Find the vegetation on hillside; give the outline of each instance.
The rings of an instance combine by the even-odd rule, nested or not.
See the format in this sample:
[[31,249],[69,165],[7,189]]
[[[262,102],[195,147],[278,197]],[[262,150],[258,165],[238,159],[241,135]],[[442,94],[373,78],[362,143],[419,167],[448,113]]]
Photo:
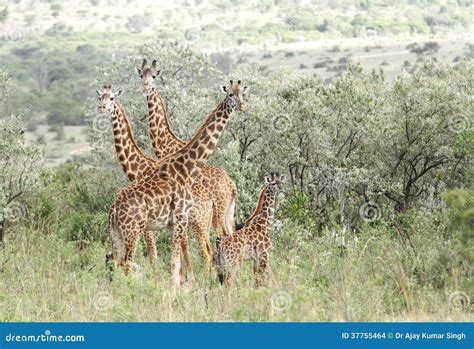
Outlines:
[[[109,117],[95,112],[97,101],[90,97],[85,106],[92,152],[90,157],[52,169],[34,166],[26,172],[38,179],[29,183],[21,202],[26,209],[6,217],[5,248],[0,250],[0,304],[2,321],[89,321],[170,321],[377,321],[386,320],[464,321],[471,319],[472,211],[472,105],[474,66],[469,60],[448,65],[430,64],[388,83],[381,72],[367,72],[354,65],[331,84],[318,78],[283,70],[266,74],[254,66],[239,66],[229,74],[250,86],[246,112],[235,114],[211,161],[227,170],[238,185],[241,221],[252,212],[265,175],[274,170],[289,176],[288,195],[278,199],[277,219],[271,232],[274,245],[271,254],[267,288],[254,289],[250,264],[241,273],[241,280],[232,304],[226,307],[224,293],[214,277],[207,279],[202,271],[196,243],[192,241],[192,259],[197,271],[197,284],[184,283],[176,301],[169,297],[169,233],[158,233],[159,264],[153,268],[148,266],[141,246],[137,256],[141,269],[128,281],[119,270],[112,284],[108,282],[104,261],[107,244],[107,215],[116,191],[127,183],[115,160]],[[164,71],[157,85],[166,100],[173,129],[184,139],[189,139],[207,115],[223,97],[217,86],[230,79],[210,64],[206,56],[175,44],[161,42],[147,45],[119,62],[101,62],[91,91],[106,83],[126,92],[120,101],[130,117],[137,142],[149,153],[150,145],[146,123],[146,101],[136,69],[144,58],[157,59]],[[12,126],[19,134],[25,126],[19,122]],[[4,158],[6,149],[1,147],[0,158]]]
[[[137,44],[151,40],[175,40],[196,49],[212,52],[212,62],[226,74],[239,63],[254,62],[266,68],[288,62],[303,70],[315,66],[319,75],[329,78],[346,70],[352,54],[351,49],[341,57],[312,57],[301,50],[295,52],[280,45],[322,39],[357,38],[367,39],[367,51],[374,37],[415,36],[414,41],[431,34],[440,35],[466,32],[474,21],[467,1],[429,1],[405,1],[389,4],[384,1],[289,1],[285,0],[246,2],[230,1],[225,4],[225,9],[220,1],[163,1],[158,5],[152,1],[128,1],[112,7],[108,1],[100,0],[70,4],[66,1],[29,2],[17,0],[0,9],[0,57],[2,68],[10,73],[17,85],[16,93],[11,94],[10,112],[17,113],[16,106],[21,105],[33,111],[27,121],[27,130],[44,143],[48,142],[44,129],[54,132],[63,127],[85,124],[86,100],[90,95],[90,83],[96,75],[96,69],[108,62],[117,62],[135,52]],[[261,60],[260,54],[249,51],[253,45],[258,45],[264,50],[281,47],[281,52],[265,53],[267,59]],[[73,158],[68,154],[62,154],[59,150],[51,154],[48,147],[46,157]],[[450,60],[468,55],[458,46]],[[415,58],[431,60],[436,55],[424,55],[422,51]],[[401,71],[403,61],[389,62]],[[408,61],[411,70],[417,65],[414,61]],[[73,134],[76,141],[83,135]]]

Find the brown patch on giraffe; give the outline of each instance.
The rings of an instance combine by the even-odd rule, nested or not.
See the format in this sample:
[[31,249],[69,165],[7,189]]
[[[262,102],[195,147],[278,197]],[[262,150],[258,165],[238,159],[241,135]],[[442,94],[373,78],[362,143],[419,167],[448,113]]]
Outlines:
[[[176,249],[181,238],[181,236],[186,237],[184,230],[186,226],[185,223],[181,223],[182,212],[186,212],[190,210],[191,205],[189,205],[191,197],[191,193],[181,185],[170,185],[164,178],[160,178],[158,174],[156,175],[145,176],[143,180],[153,180],[154,185],[160,186],[163,182],[169,187],[162,187],[165,192],[159,195],[170,195],[177,196],[176,201],[172,204],[168,200],[166,210],[174,210],[173,205],[184,205],[181,212],[177,206],[175,214],[178,220],[174,226],[181,230],[176,230],[176,234],[173,234],[172,241],[172,274],[173,284],[176,284],[176,275],[174,265],[180,259],[179,250]],[[137,203],[140,191],[139,182],[128,188],[134,188],[132,192],[136,199],[131,197],[126,200],[132,204],[140,208],[140,213],[133,222],[135,226],[142,228],[146,225],[144,221],[138,220],[151,215],[158,217],[168,217],[169,215],[152,211],[148,214],[145,212],[155,208],[145,206],[143,202]],[[188,180],[189,172],[184,157],[175,156],[168,159],[166,169],[168,172],[166,176],[180,180]],[[195,161],[194,166],[198,163],[205,163],[215,144],[205,129],[206,124],[204,124],[199,133],[201,133],[201,139],[206,139],[207,144],[208,148],[204,148],[203,154],[201,155],[202,159]],[[133,235],[126,235],[124,239],[130,243],[125,252],[126,258],[124,262],[127,269],[133,259],[134,254],[133,245],[134,239]],[[210,117],[215,117],[222,114],[213,112],[206,122],[208,122]],[[156,189],[149,195],[157,195],[158,190]],[[200,143],[197,137],[193,139],[195,143]],[[145,187],[140,190],[146,191],[148,197],[148,191]],[[132,232],[132,234],[140,234],[140,231],[136,232]],[[183,173],[181,173],[180,166],[183,166]],[[125,224],[124,228],[132,228]],[[122,200],[122,196],[119,194],[119,200]],[[164,169],[166,167],[161,166],[160,169]],[[127,198],[124,195],[123,200]],[[206,136],[202,137],[203,133]],[[156,170],[152,173],[157,173]],[[180,195],[176,194],[179,191]]]
[[199,146],[199,148],[197,150],[197,154],[198,158],[201,158],[205,151],[205,150],[204,146]]
[[193,165],[192,161],[186,161],[184,164],[188,172],[192,172],[191,171],[193,167]]

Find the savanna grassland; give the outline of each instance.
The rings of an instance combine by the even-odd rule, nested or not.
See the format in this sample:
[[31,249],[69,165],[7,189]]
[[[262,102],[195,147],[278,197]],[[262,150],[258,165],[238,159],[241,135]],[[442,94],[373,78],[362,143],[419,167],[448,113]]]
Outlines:
[[[472,321],[474,204],[473,140],[474,81],[473,46],[469,38],[473,21],[470,1],[402,1],[394,5],[376,1],[263,1],[245,3],[232,1],[223,6],[217,1],[148,2],[144,1],[37,2],[16,0],[0,4],[0,21],[3,32],[0,49],[0,321]],[[170,292],[170,232],[157,231],[158,263],[150,267],[143,242],[139,244],[136,261],[139,266],[129,279],[119,269],[110,283],[106,266],[108,212],[118,190],[129,184],[116,161],[109,115],[97,113],[98,102],[95,93],[104,83],[124,92],[119,101],[127,112],[138,145],[149,155],[153,154],[148,132],[146,100],[137,70],[143,58],[156,59],[163,73],[155,83],[165,99],[172,129],[183,139],[190,139],[211,111],[224,98],[218,87],[231,79],[240,79],[250,87],[246,112],[236,112],[209,162],[225,169],[238,186],[240,222],[252,214],[266,175],[274,171],[287,174],[286,195],[278,195],[266,287],[255,289],[252,263],[244,264],[230,304],[214,273],[206,278],[195,238],[189,233],[196,284],[185,280],[174,299]],[[216,233],[211,232],[212,247]]]

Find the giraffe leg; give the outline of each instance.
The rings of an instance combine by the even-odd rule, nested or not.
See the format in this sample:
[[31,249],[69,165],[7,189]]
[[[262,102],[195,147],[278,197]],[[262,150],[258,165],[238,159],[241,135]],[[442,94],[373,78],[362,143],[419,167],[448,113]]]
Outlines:
[[264,285],[265,281],[265,274],[268,262],[268,253],[266,252],[262,252],[259,256],[257,265],[256,270],[256,285],[257,287],[261,287]]
[[150,263],[152,266],[156,263],[157,257],[157,251],[154,233],[154,231],[145,231],[144,236],[144,238],[146,243],[148,255]]
[[172,287],[172,295],[174,296],[180,283],[181,254],[182,253],[187,264],[189,263],[188,271],[191,279],[194,280],[194,277],[190,260],[186,230],[188,222],[187,210],[180,208],[175,213],[175,218],[176,218],[171,240],[171,265]]
[[124,259],[125,275],[130,276],[132,272],[133,268],[135,254],[140,235],[140,231],[137,229],[138,230],[133,230],[128,232],[127,231],[125,236],[129,237],[125,240],[125,255]]
[[[211,222],[212,208],[212,204],[209,200],[206,204],[201,205],[198,210],[196,206],[195,206],[193,214],[191,218],[191,227],[194,235],[198,243],[206,274],[206,275],[210,275],[212,264],[212,248],[210,242],[210,237],[209,233]],[[196,217],[197,213],[201,213],[201,217]]]
[[257,248],[254,248],[254,252],[251,256],[251,257],[253,261],[253,270],[254,274],[257,274],[258,270],[259,262],[260,258],[259,257],[259,252]]
[[212,217],[212,224],[215,229],[216,229],[217,235],[218,236],[222,238],[229,234],[227,234],[227,232],[225,222],[225,214],[226,206],[223,201],[224,200],[217,199],[213,210]]
[[204,269],[207,275],[210,275],[212,264],[212,250],[210,242],[210,237],[209,233],[212,221],[212,201],[209,192],[203,186],[195,185],[193,188],[193,204],[189,218],[191,229],[199,246],[204,265]]
[[[191,282],[195,282],[195,280],[192,268],[189,251],[189,246],[187,234],[185,232],[182,237],[180,244],[181,245],[181,249],[184,259],[184,263],[186,267],[187,275]],[[181,280],[184,280],[183,273],[184,275],[183,269],[183,265],[180,269],[180,274]]]
[[181,238],[180,234],[182,234],[179,230],[183,229],[176,226],[171,239],[171,266],[172,288],[172,294],[174,297],[176,290],[179,285],[180,279],[181,255]]
[[[109,234],[108,241],[111,247],[112,252],[111,253],[112,256],[113,266],[116,270],[117,267],[124,266],[125,256],[125,242],[119,226],[117,217],[113,208],[109,212]],[[106,258],[106,262],[110,260],[109,253],[107,253]]]
[[203,262],[206,275],[209,275],[211,271],[212,254],[212,250],[210,246],[209,237],[209,230],[200,226],[193,226],[193,232],[198,242]]
[[[186,273],[185,272],[185,265],[183,261],[184,257],[184,256],[181,256],[180,259],[181,266],[179,270],[179,276],[181,281],[183,281],[185,278]],[[183,247],[181,244],[181,251],[182,255],[184,255]]]
[[232,293],[235,282],[236,272],[235,268],[230,268],[227,273],[224,274],[224,284],[226,288],[226,301],[227,307],[230,307],[232,303]]

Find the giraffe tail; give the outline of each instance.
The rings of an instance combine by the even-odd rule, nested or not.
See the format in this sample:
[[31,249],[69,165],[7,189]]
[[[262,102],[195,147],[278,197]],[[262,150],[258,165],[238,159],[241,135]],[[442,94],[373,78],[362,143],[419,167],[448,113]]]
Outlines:
[[[118,223],[115,205],[113,205],[109,213],[109,236],[112,247],[112,257],[116,265],[123,265],[125,258],[125,243]],[[110,259],[110,257],[105,257],[108,258]]]
[[229,235],[236,231],[238,226],[241,226],[238,222],[239,213],[237,189],[234,183],[233,182],[232,197],[230,201],[226,212],[226,216],[225,223],[228,236]]
[[226,267],[224,263],[223,264],[224,260],[222,252],[220,249],[221,238],[217,236],[216,241],[216,248],[214,252],[213,261],[214,259],[216,266],[217,264],[217,274],[219,283],[222,284],[224,283],[224,276]]

